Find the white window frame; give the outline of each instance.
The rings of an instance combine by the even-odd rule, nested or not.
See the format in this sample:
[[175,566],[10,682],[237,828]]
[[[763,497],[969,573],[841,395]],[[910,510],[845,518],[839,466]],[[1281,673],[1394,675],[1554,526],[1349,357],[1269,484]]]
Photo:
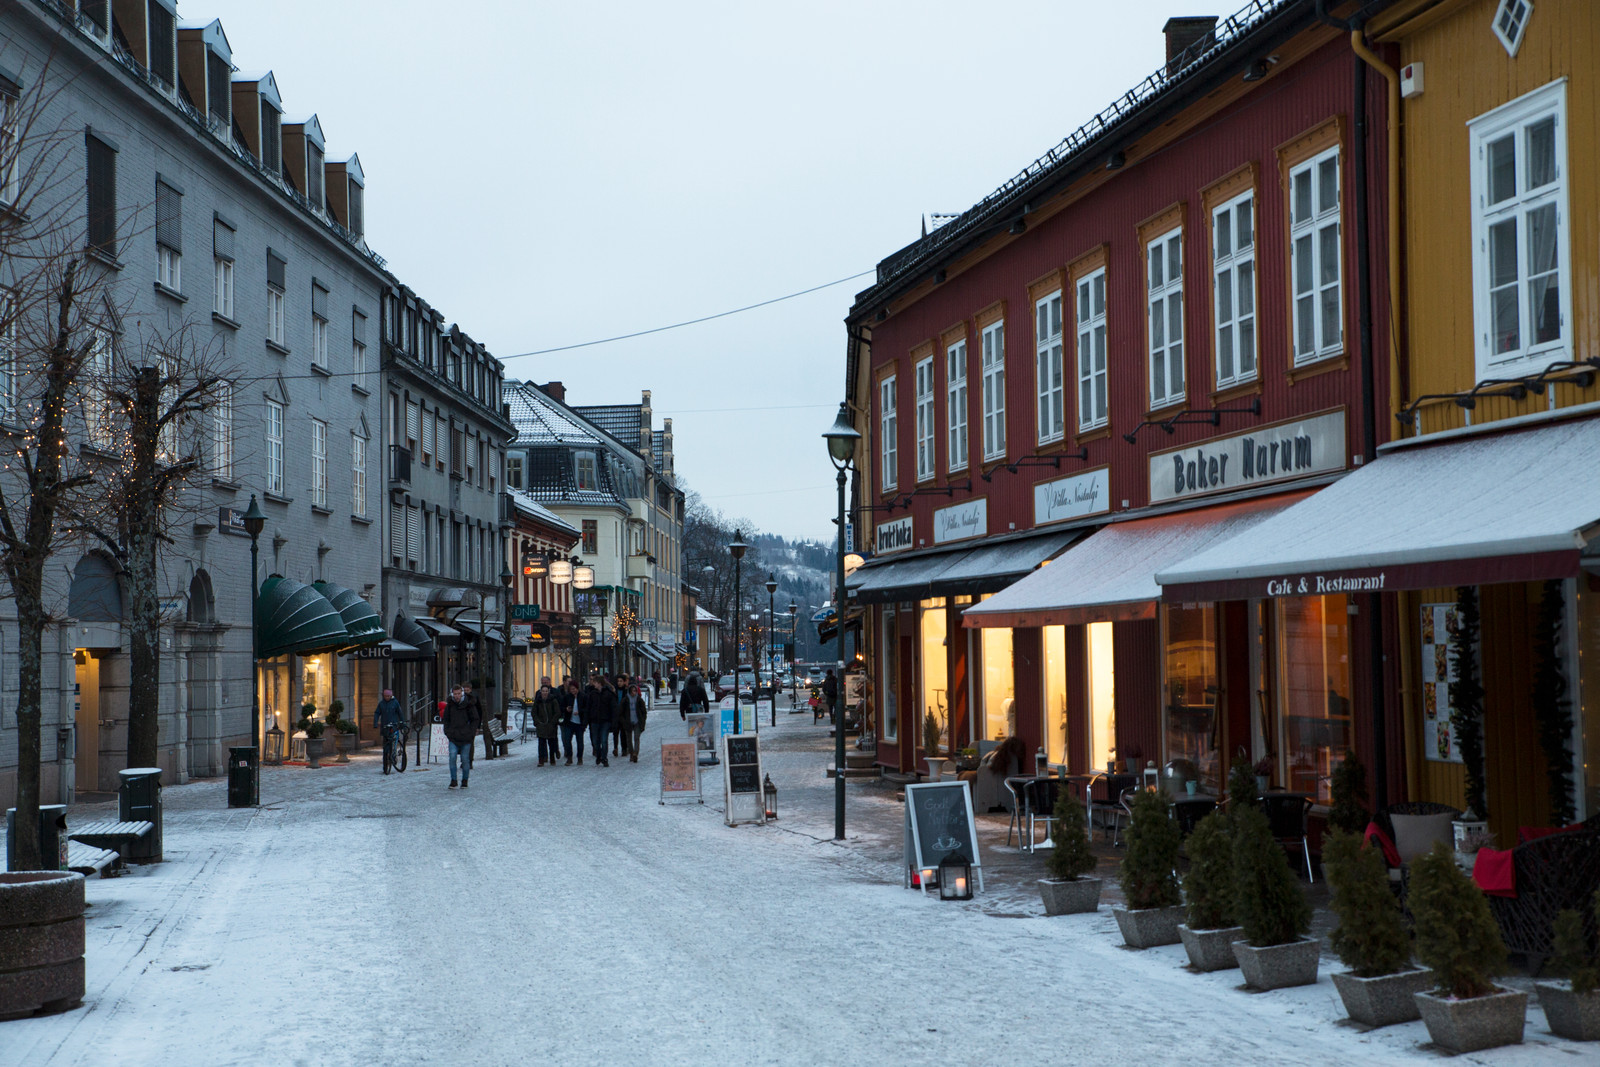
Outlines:
[[916,363],[914,369],[915,394],[916,474],[918,483],[932,479],[936,472],[936,424],[934,357],[930,355]]
[[283,289],[269,283],[267,299],[267,340],[281,346],[285,346],[285,293]]
[[1005,418],[1005,366],[1004,319],[1000,319],[981,329],[983,424],[983,452],[985,462],[1005,458],[1007,454]]
[[312,315],[311,346],[312,350],[311,355],[313,364],[324,369],[328,368],[328,332],[329,324],[327,319],[320,316]]
[[[1342,209],[1343,182],[1341,146],[1334,144],[1289,169],[1291,315],[1293,362],[1298,366],[1341,355],[1344,351],[1344,271]],[[1332,204],[1317,203],[1320,193],[1318,180],[1323,164],[1332,160],[1335,186]],[[1296,183],[1300,175],[1308,175],[1308,193],[1312,200],[1309,212],[1296,214]],[[1318,268],[1328,263],[1330,254],[1334,273],[1332,281],[1317,275]],[[1329,294],[1332,298],[1335,331],[1331,341],[1328,337]],[[1310,345],[1302,344],[1302,325],[1309,315]]]
[[[576,487],[580,490],[595,490],[599,489],[598,480],[599,463],[596,455],[591,452],[580,452],[575,455],[575,477]],[[587,477],[584,476],[587,469]]]
[[367,439],[357,431],[352,431],[351,438],[352,482],[352,514],[357,517],[365,518],[367,514],[366,483]]
[[366,344],[360,341],[352,341],[352,384],[364,391],[370,392],[368,357],[368,350]]
[[104,330],[94,329],[90,351],[80,376],[83,381],[85,428],[88,442],[93,447],[108,451],[115,445],[111,435],[112,415],[108,389],[113,371],[114,348],[112,335]]
[[1106,426],[1109,421],[1106,267],[1102,266],[1079,277],[1075,284],[1075,321],[1079,432],[1092,431]]
[[1063,294],[1059,289],[1035,301],[1036,361],[1035,365],[1037,393],[1036,418],[1037,442],[1042,445],[1062,440],[1065,435],[1064,401]]
[[[1259,360],[1258,303],[1256,259],[1257,226],[1255,192],[1253,188],[1213,207],[1211,214],[1212,279],[1214,344],[1216,385],[1219,389],[1254,381],[1258,373]],[[1248,245],[1240,245],[1240,213],[1249,213]],[[1248,342],[1240,341],[1248,331]]]
[[889,375],[879,382],[879,426],[882,490],[887,491],[897,488],[898,445],[897,438],[897,375]]
[[507,488],[513,488],[520,489],[524,488],[523,459],[521,455],[508,455],[505,460],[505,478]]
[[6,87],[0,87],[0,203],[13,204],[18,194],[17,190],[19,166],[19,141],[17,131],[20,108],[20,98],[18,93]]
[[1499,0],[1492,22],[1493,32],[1511,57],[1515,57],[1523,40],[1527,24],[1531,17],[1533,4],[1530,0]]
[[[1526,94],[1468,122],[1470,144],[1476,376],[1478,380],[1541,370],[1550,363],[1565,358],[1572,345],[1570,222],[1568,176],[1566,84],[1564,77]],[[1552,209],[1555,215],[1555,270],[1540,273],[1541,279],[1553,275],[1559,290],[1557,299],[1558,333],[1554,339],[1534,342],[1528,219],[1535,213]],[[1496,353],[1493,340],[1494,300],[1490,243],[1493,229],[1515,223],[1516,279],[1506,288],[1515,295],[1519,345],[1507,351]],[[1554,179],[1532,191],[1527,189],[1528,129],[1547,118],[1554,118]],[[1516,192],[1495,205],[1488,204],[1488,148],[1509,136],[1514,137]]]
[[212,474],[214,478],[227,482],[232,480],[234,464],[232,405],[232,384],[220,383],[211,404],[211,432]]
[[157,244],[157,283],[174,292],[181,292],[182,286],[181,266],[182,262],[182,253],[164,244]]
[[311,502],[313,506],[326,508],[328,497],[327,449],[328,445],[328,424],[322,420],[311,418]]
[[234,319],[234,260],[214,255],[214,297],[213,312],[230,321]]
[[[1184,318],[1184,295],[1183,230],[1181,224],[1152,238],[1145,245],[1148,374],[1149,378],[1149,402],[1151,410],[1183,403],[1186,397]],[[1174,249],[1177,260],[1175,273],[1172,262]],[[1158,390],[1158,367],[1161,386]]]
[[281,402],[270,399],[266,401],[266,436],[267,452],[265,492],[281,496],[284,492],[284,426],[285,408]]
[[0,289],[0,421],[13,421],[17,419],[20,391],[20,361],[16,350],[18,333],[17,328],[18,304],[14,295],[9,291]]
[[967,343],[964,338],[948,346],[945,351],[947,379],[948,469],[952,472],[966,470],[969,457],[968,422],[968,372]]

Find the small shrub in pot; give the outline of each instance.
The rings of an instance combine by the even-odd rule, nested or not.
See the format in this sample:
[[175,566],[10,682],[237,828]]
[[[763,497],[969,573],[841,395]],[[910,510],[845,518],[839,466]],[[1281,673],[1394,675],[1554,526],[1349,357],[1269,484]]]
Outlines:
[[1097,909],[1101,884],[1101,879],[1084,877],[1095,870],[1098,861],[1091,850],[1083,806],[1064,789],[1058,796],[1053,812],[1055,845],[1046,861],[1046,870],[1050,877],[1040,881],[1040,891],[1048,915],[1089,912]]
[[1185,842],[1190,865],[1183,886],[1187,902],[1187,923],[1178,930],[1192,966],[1199,971],[1223,970],[1239,966],[1232,946],[1242,933],[1234,918],[1235,880],[1229,822],[1223,811],[1215,810],[1200,820]]
[[1258,989],[1270,989],[1315,983],[1320,948],[1317,942],[1303,937],[1309,928],[1311,912],[1305,895],[1288,866],[1284,852],[1273,837],[1267,816],[1254,803],[1231,813],[1236,896],[1235,909],[1245,938],[1233,947],[1248,985]]
[[[1586,1041],[1600,1040],[1600,953],[1592,951],[1586,936],[1584,917],[1578,910],[1566,909],[1559,912],[1554,924],[1554,956],[1551,969],[1555,974],[1569,979],[1566,983],[1538,982],[1535,986],[1552,1032],[1569,1040]],[[1594,913],[1600,916],[1600,890],[1593,898]]]
[[1412,964],[1410,943],[1399,902],[1389,887],[1387,868],[1379,852],[1366,846],[1356,833],[1333,830],[1324,839],[1323,867],[1332,893],[1330,906],[1340,922],[1329,939],[1349,971],[1331,975],[1351,1020],[1372,1027],[1386,1026],[1419,1018],[1414,994],[1431,985],[1431,973]]
[[1183,919],[1182,898],[1175,869],[1181,844],[1179,829],[1171,817],[1169,801],[1160,790],[1140,790],[1135,796],[1127,839],[1128,847],[1118,876],[1127,906],[1114,912],[1124,939],[1131,947],[1140,948],[1176,943],[1181,939],[1177,928]]

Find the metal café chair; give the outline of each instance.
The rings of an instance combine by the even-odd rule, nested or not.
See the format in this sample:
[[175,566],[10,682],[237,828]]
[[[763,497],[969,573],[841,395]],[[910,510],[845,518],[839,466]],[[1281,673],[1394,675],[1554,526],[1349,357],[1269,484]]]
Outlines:
[[1012,797],[1011,816],[1008,826],[1006,844],[1010,845],[1013,828],[1017,833],[1020,846],[1024,819],[1026,815],[1025,807],[1026,801],[1026,787],[1031,780],[1028,776],[1012,775],[1004,778],[1004,786]]
[[1260,798],[1261,807],[1268,819],[1274,839],[1280,844],[1292,849],[1298,843],[1305,865],[1308,882],[1315,883],[1309,850],[1309,840],[1307,826],[1308,814],[1313,802],[1302,794],[1278,793],[1269,793]]
[[[1053,848],[1052,828],[1055,822],[1054,810],[1063,784],[1062,780],[1055,778],[1037,778],[1025,784],[1025,795],[1028,807],[1027,849],[1030,853],[1038,848]],[[1045,825],[1046,837],[1042,842],[1036,841],[1035,826],[1041,822]]]
[[[1120,831],[1123,821],[1129,814],[1121,802],[1125,793],[1138,788],[1138,776],[1134,774],[1108,773],[1096,777],[1090,788],[1091,794],[1090,813],[1101,817],[1101,824],[1111,838],[1112,845],[1120,844]],[[1094,789],[1102,784],[1105,796],[1094,796]]]

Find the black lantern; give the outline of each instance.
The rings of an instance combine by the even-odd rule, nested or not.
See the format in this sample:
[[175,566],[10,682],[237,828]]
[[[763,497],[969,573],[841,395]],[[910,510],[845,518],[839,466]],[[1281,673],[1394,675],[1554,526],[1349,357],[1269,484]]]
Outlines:
[[777,789],[769,774],[764,777],[763,792],[765,800],[766,818],[773,821],[778,818],[776,806]]
[[941,900],[965,900],[972,899],[971,878],[972,873],[970,861],[961,852],[953,852],[946,855],[941,861],[938,868],[938,878],[939,896]]
[[266,762],[273,765],[281,765],[283,761],[285,732],[275,724],[266,731]]

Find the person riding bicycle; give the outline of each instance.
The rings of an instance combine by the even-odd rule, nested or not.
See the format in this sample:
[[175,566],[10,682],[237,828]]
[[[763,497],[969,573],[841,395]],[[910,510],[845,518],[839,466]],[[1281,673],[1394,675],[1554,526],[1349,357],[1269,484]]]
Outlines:
[[404,720],[403,710],[399,701],[395,698],[391,689],[384,689],[380,700],[374,710],[374,727],[378,730],[383,742],[386,765],[393,762],[393,749],[395,730]]

